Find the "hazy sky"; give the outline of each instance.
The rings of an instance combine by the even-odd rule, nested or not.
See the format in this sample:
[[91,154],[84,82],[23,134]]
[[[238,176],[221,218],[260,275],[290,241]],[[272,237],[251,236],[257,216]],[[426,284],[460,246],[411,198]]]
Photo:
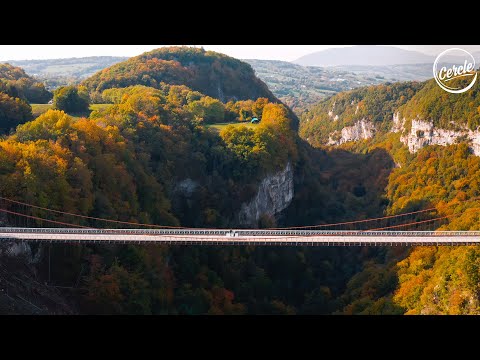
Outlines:
[[[68,58],[73,57],[102,56],[134,56],[150,50],[164,46],[165,45],[0,45],[0,61],[11,60],[40,59]],[[246,59],[266,59],[292,61],[302,56],[313,52],[335,47],[344,47],[349,45],[203,45],[204,48],[220,52],[237,58]],[[437,54],[446,48],[455,47],[452,45],[394,45],[403,48],[420,51],[432,55]],[[477,51],[480,50],[480,46],[456,45],[467,50]]]

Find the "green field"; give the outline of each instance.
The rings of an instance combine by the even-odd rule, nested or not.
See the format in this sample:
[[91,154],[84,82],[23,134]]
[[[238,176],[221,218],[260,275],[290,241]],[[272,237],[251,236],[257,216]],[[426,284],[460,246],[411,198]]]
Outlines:
[[226,123],[212,124],[206,125],[206,127],[214,130],[219,132],[229,125],[232,125],[236,127],[245,126],[248,128],[254,128],[258,126],[258,124],[252,124],[249,122],[237,122],[235,123]]
[[47,104],[31,104],[32,110],[32,112],[35,118],[46,112],[53,107],[53,105]]
[[90,110],[95,111],[102,111],[107,109],[113,105],[111,104],[93,104],[90,106]]
[[[31,104],[32,110],[32,112],[35,118],[36,118],[54,107],[50,104]],[[92,104],[90,107],[90,111],[101,111],[106,109],[112,105],[110,104]],[[88,117],[90,114],[88,113],[84,113],[86,114],[68,114],[76,118],[84,117]]]

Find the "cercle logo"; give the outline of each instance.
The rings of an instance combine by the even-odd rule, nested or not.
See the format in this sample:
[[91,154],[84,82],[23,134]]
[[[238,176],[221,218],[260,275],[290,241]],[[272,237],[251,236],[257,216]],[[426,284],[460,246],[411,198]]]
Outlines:
[[[433,71],[434,77],[438,85],[444,90],[450,93],[457,94],[464,93],[473,87],[477,79],[478,74],[475,69],[475,58],[467,51],[460,48],[452,48],[443,52],[437,57],[433,67]],[[460,78],[468,78],[470,81],[460,83],[456,82],[452,83],[452,80],[458,79]]]

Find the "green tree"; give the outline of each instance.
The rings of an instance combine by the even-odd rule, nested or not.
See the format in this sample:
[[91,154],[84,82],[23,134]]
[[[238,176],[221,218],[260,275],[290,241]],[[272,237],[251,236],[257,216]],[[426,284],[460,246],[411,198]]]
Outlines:
[[33,118],[32,111],[31,107],[27,103],[20,99],[11,97],[6,94],[0,92],[0,134],[8,132],[10,129],[14,129],[18,125],[24,123],[29,120]]
[[219,123],[224,122],[225,118],[225,107],[220,101],[207,96],[200,99],[201,100],[194,101],[189,104],[189,109],[197,119],[203,122],[208,123]]
[[66,86],[67,87],[62,87],[55,91],[54,96],[54,105],[55,109],[62,110],[68,113],[77,113],[88,112],[89,108],[90,99],[86,88],[82,87]]

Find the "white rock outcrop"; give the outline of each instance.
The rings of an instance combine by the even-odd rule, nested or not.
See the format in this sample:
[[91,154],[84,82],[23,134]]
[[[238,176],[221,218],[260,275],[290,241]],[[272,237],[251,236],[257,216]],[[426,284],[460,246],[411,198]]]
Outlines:
[[429,145],[436,145],[447,146],[459,142],[459,140],[469,142],[472,150],[476,156],[480,156],[480,132],[464,128],[460,130],[447,130],[435,128],[433,122],[429,122],[417,119],[412,121],[411,131],[401,137],[401,141],[408,146],[410,152],[415,153],[422,148]]
[[247,226],[255,226],[262,215],[267,215],[274,216],[287,208],[293,200],[294,194],[294,172],[291,163],[288,163],[284,170],[275,174],[266,177],[261,183],[255,198],[248,203],[242,204],[239,214],[239,224]]
[[392,132],[396,133],[400,132],[404,132],[405,128],[404,127],[405,121],[404,117],[402,120],[400,117],[400,113],[395,113],[393,117],[393,125],[391,131]]
[[338,132],[331,135],[329,139],[328,145],[340,145],[347,142],[363,140],[372,138],[375,134],[375,128],[372,122],[362,119],[354,124],[353,126],[343,128],[340,135]]
[[[402,143],[406,145],[411,153],[415,153],[422,148],[429,145],[437,145],[446,146],[461,142],[467,142],[475,155],[480,157],[480,129],[473,131],[465,127],[454,130],[449,130],[436,128],[432,121],[426,121],[418,118],[413,120],[410,131],[406,132],[405,125],[406,119],[401,117],[398,112],[393,115],[393,123],[390,131],[394,133],[402,133],[401,139]],[[376,129],[372,123],[363,119],[357,122],[352,126],[343,128],[341,131],[337,131],[330,135],[327,145],[337,146],[347,142],[364,140],[374,137]]]

